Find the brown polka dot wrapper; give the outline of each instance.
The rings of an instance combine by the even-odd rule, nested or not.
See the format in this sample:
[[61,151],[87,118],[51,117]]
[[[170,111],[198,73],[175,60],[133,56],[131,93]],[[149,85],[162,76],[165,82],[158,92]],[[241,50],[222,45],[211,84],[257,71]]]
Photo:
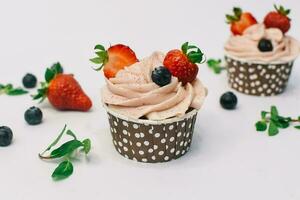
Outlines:
[[243,61],[233,58],[229,56],[225,56],[225,60],[227,64],[227,68],[229,81],[229,85],[234,89],[238,91],[249,95],[262,96],[271,96],[276,95],[282,93],[285,89],[287,85],[289,77],[292,71],[293,61],[284,63],[280,63],[268,64]]
[[123,115],[121,115],[113,111],[105,105],[104,106],[107,111],[113,143],[117,151],[123,156],[129,159],[141,162],[152,163],[167,162],[179,158],[184,155],[189,151],[191,145],[197,114],[197,110],[192,110],[184,116],[179,118],[174,118],[161,121],[143,120],[139,120],[131,119]]

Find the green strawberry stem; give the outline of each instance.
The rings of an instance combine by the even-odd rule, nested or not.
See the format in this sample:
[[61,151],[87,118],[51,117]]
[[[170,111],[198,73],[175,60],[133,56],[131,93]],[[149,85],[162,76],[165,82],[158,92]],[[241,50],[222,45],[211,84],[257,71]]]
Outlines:
[[279,7],[275,4],[274,3],[274,7],[277,12],[284,16],[290,15],[288,14],[292,11],[289,9],[285,9],[281,4]]
[[195,64],[197,63],[200,64],[204,63],[206,60],[205,56],[202,52],[197,46],[193,45],[189,45],[189,44],[190,43],[186,42],[182,45],[181,49],[184,54],[188,57],[189,61]]
[[95,53],[97,56],[93,58],[90,59],[91,62],[97,65],[99,66],[92,69],[95,69],[93,70],[100,71],[103,67],[108,61],[108,53],[104,46],[99,44],[98,44],[94,47]]
[[45,82],[41,82],[41,87],[37,90],[37,94],[33,95],[32,96],[33,100],[40,100],[39,103],[43,102],[44,100],[47,96],[48,88],[50,83],[57,75],[62,73],[63,71],[63,69],[60,63],[58,62],[57,62],[51,67],[46,69],[44,77],[45,77]]
[[243,11],[242,10],[242,9],[238,7],[234,7],[233,10],[233,15],[227,14],[226,15],[226,21],[227,19],[226,23],[230,24],[234,22],[239,21]]

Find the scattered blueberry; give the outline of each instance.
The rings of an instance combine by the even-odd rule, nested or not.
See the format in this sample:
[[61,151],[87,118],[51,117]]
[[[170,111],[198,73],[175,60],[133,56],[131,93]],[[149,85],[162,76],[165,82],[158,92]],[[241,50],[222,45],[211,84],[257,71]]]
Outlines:
[[36,125],[41,123],[42,121],[43,115],[41,110],[37,107],[33,107],[35,106],[31,107],[27,110],[26,111],[24,115],[25,119],[26,120],[28,124],[32,125]]
[[260,40],[258,44],[258,49],[262,52],[268,52],[273,50],[273,46],[271,41],[267,39],[264,39],[264,38]]
[[0,129],[0,146],[4,146],[2,147],[10,145],[13,138],[13,134],[11,129],[9,127],[5,126],[1,126]]
[[164,86],[170,83],[171,82],[171,78],[172,76],[170,72],[166,67],[162,66],[155,68],[152,72],[152,73],[151,77],[153,82],[162,87],[163,86]]
[[225,109],[231,110],[235,108],[237,104],[238,100],[235,94],[231,92],[227,92],[225,93],[221,96],[220,101],[221,106]]
[[35,87],[37,83],[37,79],[33,74],[27,73],[23,78],[23,79],[22,81],[25,88],[33,88]]

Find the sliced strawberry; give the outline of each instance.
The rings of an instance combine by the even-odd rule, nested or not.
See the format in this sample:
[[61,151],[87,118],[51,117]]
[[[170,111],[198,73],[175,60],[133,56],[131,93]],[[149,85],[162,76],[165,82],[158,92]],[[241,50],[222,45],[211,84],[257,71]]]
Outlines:
[[108,78],[116,77],[115,76],[118,71],[123,69],[127,66],[131,65],[137,62],[138,60],[133,50],[129,47],[122,44],[118,44],[112,46],[106,51],[104,47],[101,45],[96,45],[95,49],[101,51],[96,51],[97,57],[90,59],[93,63],[102,65],[96,70],[101,70],[103,66],[104,67],[103,72],[104,70],[104,75]]
[[235,35],[242,35],[245,29],[246,29],[254,24],[257,24],[257,20],[255,19],[251,13],[247,12],[243,12],[242,9],[234,7],[233,10],[234,15],[226,15],[227,23],[230,24],[231,24],[231,32]]

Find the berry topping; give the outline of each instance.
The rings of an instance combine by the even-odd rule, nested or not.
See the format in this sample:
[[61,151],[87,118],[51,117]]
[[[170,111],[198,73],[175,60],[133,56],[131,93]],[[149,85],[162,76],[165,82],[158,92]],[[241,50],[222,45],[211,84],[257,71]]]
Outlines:
[[267,28],[276,28],[280,29],[283,33],[286,33],[290,28],[290,20],[288,17],[289,12],[290,14],[290,9],[288,9],[286,10],[283,6],[279,6],[279,9],[275,4],[274,6],[276,11],[272,11],[267,14],[264,19],[264,23]]
[[204,54],[202,52],[199,48],[193,45],[189,45],[188,42],[187,42],[182,45],[181,50],[175,49],[168,52],[164,59],[163,65],[167,68],[168,68],[172,75],[178,78],[178,80],[185,84],[188,82],[190,82],[194,81],[196,77],[198,72],[198,68],[197,63],[201,64],[206,61],[205,60]]
[[36,125],[41,123],[42,122],[43,114],[41,110],[37,107],[35,107],[33,106],[26,110],[25,115],[24,113],[24,117],[27,123],[31,125]]
[[225,93],[221,96],[220,101],[221,106],[225,109],[231,110],[235,108],[237,104],[238,100],[235,94],[231,92],[227,92]]
[[162,66],[155,68],[152,72],[151,77],[153,82],[162,87],[163,86],[164,86],[170,83],[171,81],[172,74],[170,72],[166,67]]
[[33,100],[40,99],[40,103],[46,98],[48,98],[49,102],[56,108],[60,110],[69,110],[88,111],[92,107],[92,103],[90,99],[84,92],[81,87],[72,74],[63,74],[59,73],[59,70],[52,69],[48,67],[45,74],[45,80],[47,81],[41,83],[41,88],[39,89],[37,94],[33,96]]
[[25,88],[34,88],[36,86],[37,80],[37,79],[33,74],[27,73],[23,78],[23,79],[22,81]]
[[96,53],[97,57],[90,59],[90,61],[96,64],[100,65],[101,66],[95,69],[95,70],[99,71],[103,68],[104,73],[105,77],[110,78],[114,78],[118,71],[123,69],[127,66],[131,65],[137,62],[138,60],[133,50],[129,47],[122,44],[113,45],[106,50],[103,46],[99,44],[95,46]]
[[257,24],[257,20],[255,19],[251,13],[247,12],[243,12],[241,8],[234,7],[233,10],[233,15],[226,15],[227,23],[230,24],[231,24],[231,32],[235,35],[242,35],[245,29],[246,29],[254,24]]
[[13,134],[11,129],[9,127],[5,126],[1,126],[0,129],[0,146],[6,146],[10,145],[13,138]]
[[264,39],[264,38],[260,40],[258,44],[258,49],[262,52],[268,52],[273,50],[273,46],[271,41],[267,39]]

